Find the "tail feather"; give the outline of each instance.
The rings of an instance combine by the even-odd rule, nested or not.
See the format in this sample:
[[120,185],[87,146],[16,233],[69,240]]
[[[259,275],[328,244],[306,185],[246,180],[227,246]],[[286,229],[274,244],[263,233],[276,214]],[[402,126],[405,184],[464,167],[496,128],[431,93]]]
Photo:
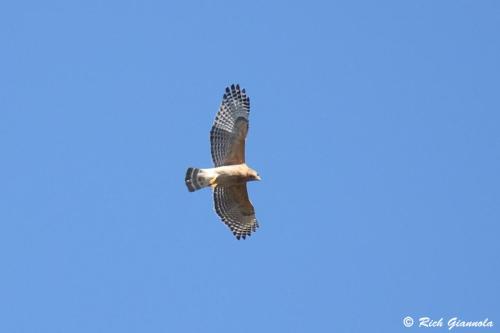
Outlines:
[[185,182],[187,187],[190,192],[193,192],[209,185],[209,182],[203,174],[203,169],[189,167],[187,170],[185,178]]

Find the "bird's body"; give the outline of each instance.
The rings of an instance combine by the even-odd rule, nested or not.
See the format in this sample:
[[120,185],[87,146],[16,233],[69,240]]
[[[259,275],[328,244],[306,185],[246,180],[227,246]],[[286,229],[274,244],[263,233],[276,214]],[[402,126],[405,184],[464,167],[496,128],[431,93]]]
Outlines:
[[245,163],[245,139],[248,131],[249,99],[244,89],[240,90],[239,84],[226,88],[221,106],[213,125],[210,133],[212,158],[215,164],[215,168],[188,168],[184,179],[190,193],[205,187],[212,187],[214,194],[214,205],[217,213],[238,239],[248,237],[258,226],[253,207],[249,200],[246,185],[248,181],[261,180],[256,171],[248,167]]
[[260,178],[255,171],[244,164],[222,166],[213,168],[188,168],[186,176],[186,183],[190,192],[206,187],[227,186],[240,185],[252,180],[260,180]]

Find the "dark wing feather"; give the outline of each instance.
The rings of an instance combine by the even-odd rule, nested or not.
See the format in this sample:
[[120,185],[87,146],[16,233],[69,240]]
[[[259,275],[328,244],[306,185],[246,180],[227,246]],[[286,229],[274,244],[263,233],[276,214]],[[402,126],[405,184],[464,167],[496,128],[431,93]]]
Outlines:
[[249,123],[249,117],[250,101],[244,89],[240,90],[239,85],[231,85],[231,87],[227,87],[219,110],[217,114],[210,133],[212,158],[216,167],[226,165],[241,164],[245,162],[245,139],[248,131]]
[[255,214],[254,208],[249,199],[246,184],[239,184],[241,185],[225,186],[219,186],[214,189],[214,200],[215,210],[222,220],[231,230],[238,239],[247,237],[259,227]]

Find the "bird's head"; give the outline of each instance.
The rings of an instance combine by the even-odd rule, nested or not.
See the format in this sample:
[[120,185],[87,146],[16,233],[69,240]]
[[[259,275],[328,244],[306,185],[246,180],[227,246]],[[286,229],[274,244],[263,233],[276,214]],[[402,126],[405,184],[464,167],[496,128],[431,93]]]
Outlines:
[[261,179],[259,175],[255,170],[251,169],[250,169],[248,174],[250,182],[251,181],[260,181]]

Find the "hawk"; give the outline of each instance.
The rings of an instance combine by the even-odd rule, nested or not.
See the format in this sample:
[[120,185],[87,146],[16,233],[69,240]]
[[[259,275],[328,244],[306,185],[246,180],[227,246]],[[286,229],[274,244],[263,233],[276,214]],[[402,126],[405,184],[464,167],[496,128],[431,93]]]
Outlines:
[[189,191],[193,192],[202,188],[210,186],[213,190],[213,195],[215,211],[221,219],[230,229],[237,239],[244,239],[258,228],[258,223],[255,216],[254,208],[249,199],[246,185],[247,181],[255,181],[261,179],[257,172],[245,164],[245,141],[249,126],[250,101],[244,89],[240,89],[239,85],[233,85],[225,89],[221,105],[217,114],[210,133],[211,153],[215,168],[188,168],[185,177],[185,182]]

